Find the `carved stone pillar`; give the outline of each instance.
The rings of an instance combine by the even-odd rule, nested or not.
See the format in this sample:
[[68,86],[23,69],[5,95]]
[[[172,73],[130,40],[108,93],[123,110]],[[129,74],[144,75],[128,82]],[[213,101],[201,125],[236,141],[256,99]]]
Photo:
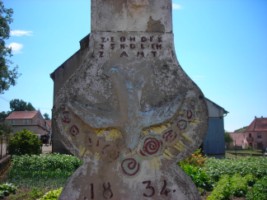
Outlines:
[[177,165],[178,161],[190,155],[195,149],[199,147],[207,130],[208,115],[204,96],[195,83],[188,77],[179,64],[176,58],[173,41],[172,25],[171,0],[91,0],[92,25],[88,52],[80,65],[60,90],[55,99],[54,117],[58,131],[62,137],[62,141],[69,150],[83,160],[83,164],[70,179],[64,189],[60,199],[69,200],[112,199],[116,200],[165,199],[181,200],[200,199],[197,189],[192,182]]

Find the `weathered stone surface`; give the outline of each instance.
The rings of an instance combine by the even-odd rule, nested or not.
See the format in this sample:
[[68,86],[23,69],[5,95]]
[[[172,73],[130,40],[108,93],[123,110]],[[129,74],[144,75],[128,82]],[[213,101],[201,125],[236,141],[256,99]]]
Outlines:
[[65,188],[60,199],[117,199],[131,199],[135,200],[146,199],[199,199],[198,193],[193,183],[179,168],[176,164],[177,161],[191,154],[201,143],[207,128],[207,109],[203,95],[200,90],[183,71],[176,58],[173,45],[173,37],[171,25],[171,0],[131,0],[125,1],[119,0],[92,0],[92,32],[90,36],[89,51],[84,55],[82,62],[59,90],[56,97],[53,116],[56,122],[57,129],[62,136],[62,140],[71,152],[84,160],[83,166],[79,168],[71,178]]
[[91,17],[92,31],[105,32],[112,31],[116,32],[121,31],[127,31],[150,32],[161,32],[170,33],[172,30],[172,24],[171,1],[161,0],[91,0]]

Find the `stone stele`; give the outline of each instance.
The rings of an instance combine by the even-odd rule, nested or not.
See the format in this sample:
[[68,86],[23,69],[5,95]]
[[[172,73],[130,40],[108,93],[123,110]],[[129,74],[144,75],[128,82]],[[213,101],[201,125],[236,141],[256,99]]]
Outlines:
[[68,181],[60,197],[61,200],[104,200],[108,199],[121,200],[163,199],[176,200],[183,200],[200,199],[197,189],[188,176],[177,166],[177,162],[189,155],[200,145],[207,130],[208,115],[204,96],[198,87],[186,74],[178,63],[174,49],[172,27],[172,7],[171,0],[91,0],[91,32],[89,40],[89,50],[82,59],[81,63],[56,94],[54,102],[53,116],[56,128],[62,139],[62,143],[75,155],[83,159],[83,164],[72,176]]

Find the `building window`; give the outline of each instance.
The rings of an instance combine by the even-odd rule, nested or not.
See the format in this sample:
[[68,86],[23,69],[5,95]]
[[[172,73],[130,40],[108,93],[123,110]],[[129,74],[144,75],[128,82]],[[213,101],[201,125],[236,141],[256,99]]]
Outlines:
[[257,145],[257,149],[263,150],[261,149],[263,149],[263,145],[262,142],[258,142]]
[[257,137],[258,139],[262,139],[262,137],[261,133],[257,133]]

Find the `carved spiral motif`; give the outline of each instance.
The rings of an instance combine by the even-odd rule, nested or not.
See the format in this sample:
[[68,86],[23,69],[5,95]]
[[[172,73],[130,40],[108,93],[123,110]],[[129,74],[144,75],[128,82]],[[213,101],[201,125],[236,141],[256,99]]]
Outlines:
[[140,163],[139,163],[133,158],[128,158],[124,160],[123,160],[121,164],[121,166],[123,173],[129,176],[133,176],[138,173],[138,172],[140,169]]
[[163,135],[163,138],[165,142],[170,143],[176,139],[177,137],[177,133],[172,130],[170,130],[166,131]]
[[143,144],[143,146],[141,150],[140,151],[141,155],[145,156],[154,155],[158,153],[161,149],[162,145],[162,142],[155,138],[151,137],[147,138],[146,138]]
[[70,129],[70,134],[73,136],[75,136],[79,134],[79,130],[77,126],[75,125],[73,125]]

